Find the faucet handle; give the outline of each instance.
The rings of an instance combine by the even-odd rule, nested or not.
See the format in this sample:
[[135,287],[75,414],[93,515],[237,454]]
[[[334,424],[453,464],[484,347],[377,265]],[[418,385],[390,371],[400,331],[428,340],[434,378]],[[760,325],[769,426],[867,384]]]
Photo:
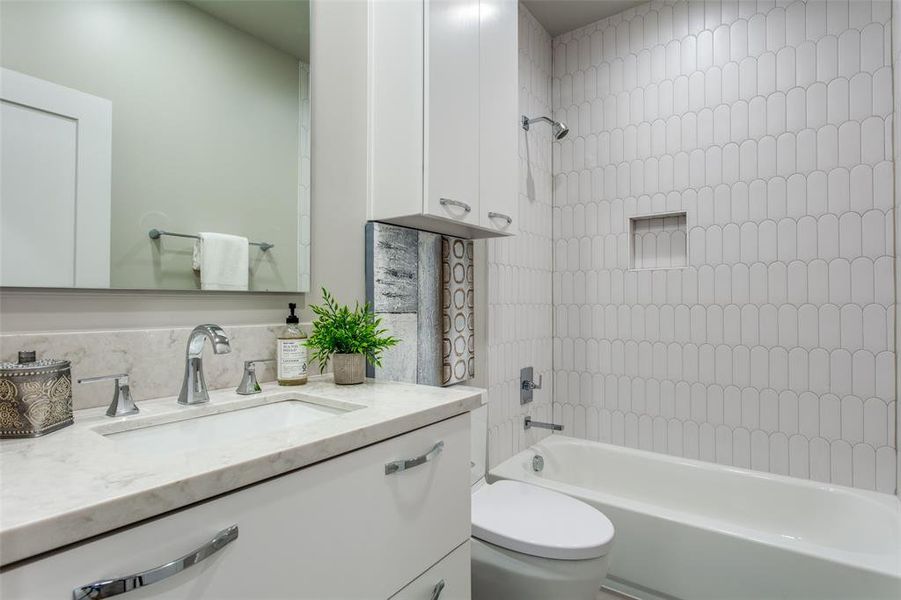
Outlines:
[[543,379],[543,375],[540,373],[537,384],[534,380],[529,379],[522,381],[522,390],[531,390],[542,389]]
[[125,373],[114,374],[83,378],[77,380],[79,384],[91,383],[110,380],[115,380],[115,388],[113,398],[106,412],[106,416],[115,417],[137,414],[140,410],[134,402],[130,392],[129,381],[129,375]]
[[255,370],[255,364],[261,362],[270,362],[276,360],[273,358],[267,358],[263,359],[257,359],[244,361],[244,366],[242,379],[235,392],[242,395],[247,395],[259,393],[261,389],[256,377]]

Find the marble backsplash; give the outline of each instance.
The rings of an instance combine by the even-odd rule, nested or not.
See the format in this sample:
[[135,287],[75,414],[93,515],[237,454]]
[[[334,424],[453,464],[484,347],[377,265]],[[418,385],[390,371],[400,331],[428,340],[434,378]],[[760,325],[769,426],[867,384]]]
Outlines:
[[[16,361],[18,350],[34,350],[39,358],[65,359],[71,362],[73,385],[73,405],[75,410],[108,404],[112,398],[113,382],[86,384],[73,383],[79,378],[123,372],[129,374],[132,394],[136,401],[178,395],[184,374],[186,343],[191,327],[174,328],[0,335],[0,361]],[[236,387],[240,381],[245,360],[275,357],[277,336],[285,325],[222,326],[230,339],[231,353],[215,356],[208,344],[204,351],[204,373],[209,390]],[[257,377],[260,382],[274,381],[276,375],[274,362],[257,364]],[[309,324],[301,324],[305,331],[309,331]]]

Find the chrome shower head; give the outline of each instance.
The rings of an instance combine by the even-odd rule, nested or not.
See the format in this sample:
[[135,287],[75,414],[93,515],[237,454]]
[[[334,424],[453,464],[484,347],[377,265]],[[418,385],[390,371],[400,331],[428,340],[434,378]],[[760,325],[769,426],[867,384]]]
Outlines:
[[557,121],[545,116],[530,119],[526,116],[521,116],[521,126],[525,131],[529,131],[531,124],[541,121],[544,121],[552,125],[552,132],[555,140],[562,140],[569,132],[569,130],[564,123]]
[[569,133],[569,129],[566,127],[565,123],[559,122],[555,122],[552,126],[552,130],[555,140],[560,140],[564,138]]

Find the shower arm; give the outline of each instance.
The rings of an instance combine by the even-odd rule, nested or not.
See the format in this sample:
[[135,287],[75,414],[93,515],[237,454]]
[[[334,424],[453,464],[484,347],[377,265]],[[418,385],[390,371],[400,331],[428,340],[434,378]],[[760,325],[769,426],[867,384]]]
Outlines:
[[545,116],[536,117],[531,119],[525,115],[521,115],[521,126],[523,130],[528,131],[530,130],[530,124],[538,122],[548,122],[551,126],[554,140],[562,140],[569,132],[568,127],[562,122],[553,120],[552,118]]
[[531,124],[543,121],[553,125],[557,122],[548,117],[544,116],[534,118],[530,118],[524,115],[521,118],[521,123],[523,128],[527,131],[529,130]]

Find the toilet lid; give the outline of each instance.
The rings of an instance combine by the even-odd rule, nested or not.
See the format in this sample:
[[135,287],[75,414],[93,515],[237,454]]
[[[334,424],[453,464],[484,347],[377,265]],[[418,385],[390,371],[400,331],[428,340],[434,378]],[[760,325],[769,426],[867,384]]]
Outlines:
[[582,501],[548,489],[515,481],[503,480],[493,484],[483,486],[472,495],[472,536],[478,539],[517,552],[543,558],[569,560],[597,558],[607,553],[613,541],[615,527],[603,513]]

